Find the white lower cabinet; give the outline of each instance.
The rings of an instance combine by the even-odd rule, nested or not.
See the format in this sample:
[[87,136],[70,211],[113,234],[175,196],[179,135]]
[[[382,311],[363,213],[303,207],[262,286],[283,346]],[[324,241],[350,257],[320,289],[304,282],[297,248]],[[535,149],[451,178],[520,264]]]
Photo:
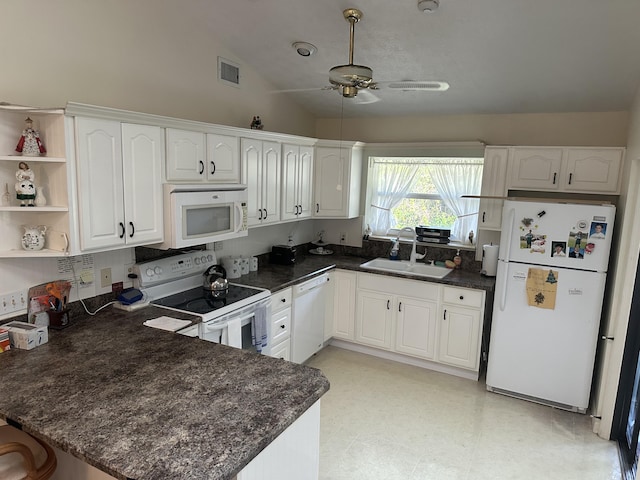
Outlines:
[[440,324],[440,343],[438,353],[438,360],[443,363],[465,368],[474,369],[479,368],[479,357],[481,334],[481,329],[485,296],[485,292],[469,289],[444,286],[443,293],[442,314]]
[[283,359],[289,361],[291,357],[291,344],[290,340],[291,334],[292,306],[292,288],[290,287],[272,294],[272,309],[269,344],[270,346],[270,356]]
[[333,312],[331,325],[331,329],[325,332],[325,341],[332,337],[353,341],[355,338],[355,308],[356,282],[357,276],[355,272],[340,270],[333,271],[333,286],[334,290],[333,301]]
[[[396,360],[403,361],[446,372],[477,379],[480,363],[480,346],[486,293],[482,290],[456,287],[441,284],[368,273],[337,271],[333,272],[335,280],[333,338],[340,345],[356,344],[368,348],[357,347],[358,350]],[[408,361],[409,356],[415,360]]]
[[426,301],[408,297],[398,297],[396,333],[395,344],[395,350],[399,352],[428,359],[435,359],[435,354],[436,323],[438,306],[436,301]]

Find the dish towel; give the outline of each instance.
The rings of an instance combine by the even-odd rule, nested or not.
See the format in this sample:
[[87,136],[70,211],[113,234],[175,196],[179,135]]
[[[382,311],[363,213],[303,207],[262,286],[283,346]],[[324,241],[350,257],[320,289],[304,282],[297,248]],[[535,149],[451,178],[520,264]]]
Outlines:
[[262,304],[255,309],[253,317],[251,321],[252,344],[256,347],[256,352],[261,353],[263,348],[267,347],[267,339],[268,335],[267,326],[267,304]]

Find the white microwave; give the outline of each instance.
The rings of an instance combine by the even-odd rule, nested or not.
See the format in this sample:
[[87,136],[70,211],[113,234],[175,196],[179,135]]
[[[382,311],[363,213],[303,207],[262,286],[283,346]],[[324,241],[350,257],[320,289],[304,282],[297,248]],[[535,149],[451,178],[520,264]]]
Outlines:
[[236,238],[248,235],[247,222],[247,187],[243,185],[186,185],[164,184],[164,227],[165,233],[164,242],[153,246],[161,248],[182,248]]

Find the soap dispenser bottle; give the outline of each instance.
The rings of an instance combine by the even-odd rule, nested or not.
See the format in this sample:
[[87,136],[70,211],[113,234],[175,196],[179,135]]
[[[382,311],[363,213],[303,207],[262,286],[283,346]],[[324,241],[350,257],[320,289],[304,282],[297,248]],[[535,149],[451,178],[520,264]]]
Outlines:
[[390,260],[399,260],[399,236],[394,242],[389,256]]
[[458,248],[455,256],[454,256],[453,260],[456,269],[460,269],[461,267],[462,259],[460,255],[460,251]]

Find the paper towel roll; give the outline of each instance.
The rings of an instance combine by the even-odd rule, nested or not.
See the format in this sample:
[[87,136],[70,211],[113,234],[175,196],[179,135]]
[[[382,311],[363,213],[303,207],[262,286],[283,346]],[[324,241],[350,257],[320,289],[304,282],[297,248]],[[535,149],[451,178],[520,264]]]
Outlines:
[[496,276],[497,272],[497,267],[499,251],[499,245],[483,245],[483,250],[482,269],[481,273],[486,276]]

